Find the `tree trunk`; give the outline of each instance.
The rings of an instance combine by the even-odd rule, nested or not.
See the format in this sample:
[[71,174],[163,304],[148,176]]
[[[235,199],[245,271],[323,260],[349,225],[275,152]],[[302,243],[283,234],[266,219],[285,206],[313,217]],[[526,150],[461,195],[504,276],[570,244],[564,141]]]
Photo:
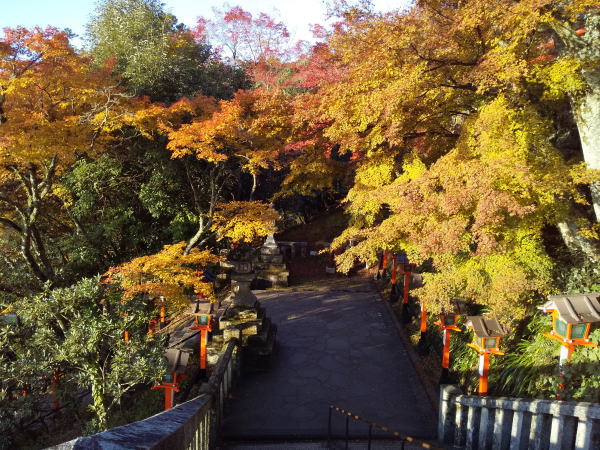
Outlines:
[[575,254],[582,254],[589,260],[596,263],[600,262],[600,253],[598,249],[590,240],[583,236],[581,234],[578,227],[574,221],[569,219],[557,224],[557,226],[560,232],[564,242],[568,249]]
[[[579,132],[584,159],[590,169],[600,169],[600,87],[590,91],[582,97],[573,105],[575,114],[575,118]],[[590,185],[592,199],[596,220],[600,223],[600,182],[595,182]]]
[[92,408],[96,416],[97,422],[97,431],[103,431],[107,429],[107,418],[108,414],[105,402],[103,385],[101,379],[92,378],[92,399],[93,403]]
[[258,178],[257,174],[253,173],[251,173],[253,182],[249,198],[249,201],[254,201],[254,196],[257,188],[258,182]]

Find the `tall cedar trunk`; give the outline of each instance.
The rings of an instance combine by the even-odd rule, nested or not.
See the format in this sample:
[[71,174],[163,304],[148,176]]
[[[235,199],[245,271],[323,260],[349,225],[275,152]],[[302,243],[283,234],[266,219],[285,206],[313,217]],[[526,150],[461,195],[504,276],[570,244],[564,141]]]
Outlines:
[[[584,159],[590,169],[600,169],[600,87],[594,87],[584,96],[579,99],[574,105],[575,117],[580,137],[582,150]],[[600,223],[600,182],[595,182],[590,185],[592,199],[596,220]]]
[[557,224],[557,226],[561,234],[563,240],[568,249],[575,254],[583,254],[589,260],[596,263],[600,262],[600,253],[597,247],[587,238],[580,233],[579,228],[573,220],[569,219]]

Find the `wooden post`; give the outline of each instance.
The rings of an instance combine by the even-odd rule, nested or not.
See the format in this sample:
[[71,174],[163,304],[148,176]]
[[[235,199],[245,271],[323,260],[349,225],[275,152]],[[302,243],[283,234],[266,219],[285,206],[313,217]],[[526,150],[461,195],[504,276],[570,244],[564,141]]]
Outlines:
[[203,327],[200,331],[200,369],[206,370],[207,366],[207,347],[208,329]]
[[51,388],[53,403],[53,410],[55,411],[59,410],[59,403],[56,394],[57,385],[58,381],[59,373],[56,371],[54,371],[52,376],[51,383]]
[[406,272],[405,270],[404,275],[404,294],[403,303],[408,306],[409,300],[409,288],[410,278],[411,272]]
[[124,340],[125,342],[129,342],[129,333],[126,329],[124,332]]
[[[563,368],[568,364],[567,361],[571,358],[574,346],[564,343],[560,346],[559,363],[559,376],[564,379],[564,375]],[[558,392],[556,395],[556,400],[562,400],[563,396],[561,394],[565,388],[565,384],[561,381],[558,385]]]
[[421,308],[421,316],[420,329],[421,335],[425,334],[427,331],[427,323],[426,319],[427,319],[426,307],[423,301],[422,300],[420,304]]
[[411,272],[406,272],[406,264],[403,265],[404,271],[403,269],[404,275],[404,292],[403,299],[402,310],[401,314],[403,323],[408,324],[410,321],[408,306],[409,308],[409,288],[410,278]]
[[481,396],[486,396],[488,393],[488,383],[489,365],[490,353],[486,352],[480,353],[479,366],[479,385],[478,394]]
[[174,393],[179,391],[179,382],[177,373],[173,373],[173,382],[164,382],[151,388],[153,390],[160,389],[164,389],[165,401],[164,403],[165,407],[165,411],[171,409],[174,405]]
[[398,293],[397,282],[397,259],[396,255],[393,255],[392,264],[391,286],[390,297],[389,299],[390,303],[394,303],[398,301],[398,297],[399,297]]
[[448,329],[443,329],[443,347],[442,364],[442,368],[447,371],[449,369],[450,355],[450,341],[451,331]]
[[159,329],[163,329],[166,324],[165,321],[165,308],[166,307],[162,306],[160,308],[160,322]]

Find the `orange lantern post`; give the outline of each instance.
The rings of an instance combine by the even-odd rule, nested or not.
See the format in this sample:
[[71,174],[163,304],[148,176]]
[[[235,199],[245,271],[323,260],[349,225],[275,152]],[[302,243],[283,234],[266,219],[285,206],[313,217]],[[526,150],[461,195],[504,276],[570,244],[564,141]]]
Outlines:
[[392,255],[393,260],[392,261],[391,289],[389,299],[390,303],[395,303],[398,301],[399,297],[397,285],[397,255]]
[[478,392],[480,396],[484,396],[488,394],[488,383],[490,354],[503,355],[505,354],[499,349],[501,337],[505,336],[507,333],[505,329],[496,319],[479,316],[467,316],[467,327],[473,330],[474,334],[473,342],[467,345],[477,351],[479,355],[479,387]]
[[165,357],[167,360],[167,372],[163,377],[161,383],[152,387],[151,390],[161,389],[165,389],[165,410],[171,409],[174,405],[174,396],[175,392],[179,392],[180,383],[187,377],[184,375],[190,356],[189,352],[178,349],[171,348],[166,350]]
[[402,272],[404,275],[404,291],[403,300],[402,315],[404,323],[408,323],[410,319],[409,318],[409,313],[408,309],[409,305],[409,299],[410,281],[411,275],[415,268],[415,264],[411,263],[404,263],[400,265]]
[[443,313],[439,315],[439,319],[435,324],[439,326],[443,333],[443,341],[442,366],[442,371],[440,379],[440,384],[446,384],[449,380],[450,350],[450,340],[452,331],[461,332],[461,329],[457,326],[459,314]]
[[161,389],[165,389],[165,400],[164,407],[165,411],[171,409],[174,405],[174,393],[180,391],[179,387],[179,383],[181,380],[181,378],[178,379],[178,373],[167,373],[163,378],[161,384],[156,385],[151,388],[152,390]]
[[53,406],[53,410],[56,411],[60,409],[58,398],[57,399],[56,392],[58,383],[61,373],[60,371],[53,371],[53,374],[51,380],[51,389]]
[[166,316],[165,307],[164,305],[160,307],[160,318],[159,329],[163,329],[166,325]]
[[381,277],[385,279],[388,265],[389,252],[386,250],[384,250],[383,253],[383,257]]
[[206,351],[208,337],[208,333],[212,331],[212,314],[199,314],[193,314],[196,321],[196,325],[190,328],[193,330],[200,330],[200,349],[199,366],[201,370],[206,370],[207,366],[207,349]]
[[[586,293],[588,294],[549,295],[548,300],[540,309],[545,312],[552,314],[553,329],[548,333],[544,333],[544,336],[562,343],[559,357],[559,366],[564,367],[577,346],[597,347],[589,338],[592,323],[600,322],[600,293]],[[565,388],[564,384],[559,383],[559,390]],[[556,396],[560,399],[560,393]]]

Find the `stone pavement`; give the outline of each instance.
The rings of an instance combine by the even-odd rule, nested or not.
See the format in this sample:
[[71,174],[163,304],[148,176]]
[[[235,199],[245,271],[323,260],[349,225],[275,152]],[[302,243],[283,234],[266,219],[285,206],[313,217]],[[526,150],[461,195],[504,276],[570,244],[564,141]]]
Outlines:
[[[436,431],[436,414],[415,372],[403,343],[397,334],[393,321],[378,295],[367,282],[335,278],[332,283],[325,281],[321,284],[285,290],[257,292],[258,299],[278,328],[278,345],[270,371],[245,376],[235,389],[224,423],[223,435],[225,439],[259,438],[264,439],[321,439],[327,436],[329,405],[334,405],[394,430],[417,438],[434,439]],[[358,438],[367,437],[367,425],[350,420],[350,434]],[[345,418],[336,412],[333,416],[333,431],[337,436],[344,434]]]

